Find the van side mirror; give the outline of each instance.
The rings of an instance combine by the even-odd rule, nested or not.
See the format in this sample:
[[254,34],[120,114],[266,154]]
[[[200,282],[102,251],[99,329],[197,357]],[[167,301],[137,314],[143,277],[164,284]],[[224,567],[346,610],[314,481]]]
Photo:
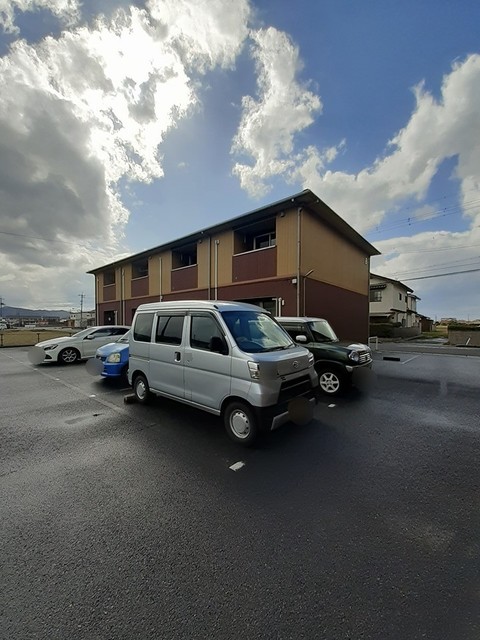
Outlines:
[[300,343],[307,343],[308,341],[306,336],[304,335],[296,335],[294,341]]
[[225,342],[221,337],[217,336],[213,336],[210,341],[209,347],[210,351],[226,355],[228,352],[227,346]]

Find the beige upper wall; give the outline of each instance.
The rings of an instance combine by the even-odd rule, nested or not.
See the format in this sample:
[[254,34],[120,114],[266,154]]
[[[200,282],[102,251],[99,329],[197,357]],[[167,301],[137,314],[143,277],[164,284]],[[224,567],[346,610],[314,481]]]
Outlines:
[[367,255],[333,230],[323,224],[306,210],[302,211],[301,228],[302,245],[301,252],[301,272],[305,273],[314,268],[314,272],[308,277],[366,295],[369,293],[369,259]]
[[[368,256],[336,232],[328,227],[317,217],[303,209],[300,215],[301,249],[300,270],[302,275],[314,268],[310,278],[341,287],[345,289],[367,295],[369,290],[369,261]],[[234,253],[234,234],[233,229],[204,238],[197,244],[198,288],[208,289],[209,283],[212,293],[215,285],[215,241],[218,240],[218,286],[228,285],[232,283],[232,257]],[[292,208],[276,216],[277,271],[278,277],[295,276],[297,272],[297,250],[298,208]],[[149,258],[149,296],[171,293],[171,277],[172,259],[171,250],[153,255]],[[117,299],[121,299],[121,272],[124,268],[124,298],[131,299],[131,263],[116,269],[116,283]],[[103,302],[103,274],[98,274],[98,303]],[[210,249],[210,268],[207,260]],[[163,280],[160,288],[160,272]]]
[[[158,296],[167,294],[171,292],[171,279],[170,275],[172,266],[172,260],[171,251],[159,254],[155,254],[149,257],[149,296]],[[130,267],[129,285],[131,281],[131,269]],[[161,275],[161,288],[160,285],[160,273]]]

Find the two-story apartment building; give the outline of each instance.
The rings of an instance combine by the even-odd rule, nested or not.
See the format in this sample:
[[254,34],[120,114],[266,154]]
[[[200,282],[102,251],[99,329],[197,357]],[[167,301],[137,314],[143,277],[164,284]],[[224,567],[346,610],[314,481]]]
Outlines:
[[417,311],[417,302],[420,298],[414,294],[413,289],[399,281],[372,273],[370,277],[370,319],[371,323],[396,323],[403,328],[411,329],[410,334],[421,333],[421,318]]
[[310,190],[305,191],[227,221],[90,271],[95,277],[97,323],[113,323],[130,324],[139,304],[163,300],[200,299],[245,301],[260,305],[277,315],[312,315],[327,318],[341,338],[366,341],[368,337],[370,257],[380,253]]

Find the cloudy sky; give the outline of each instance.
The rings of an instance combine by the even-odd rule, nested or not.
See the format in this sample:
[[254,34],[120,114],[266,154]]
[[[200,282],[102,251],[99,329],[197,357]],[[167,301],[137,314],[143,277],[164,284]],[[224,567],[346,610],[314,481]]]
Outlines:
[[84,272],[123,255],[147,249],[309,188],[383,253],[372,261],[372,271],[405,282],[420,296],[419,311],[432,317],[480,318],[480,3],[476,0],[418,0],[354,2],[343,0],[0,0],[0,295],[7,306],[78,309],[82,292],[87,307],[93,307],[93,278]]

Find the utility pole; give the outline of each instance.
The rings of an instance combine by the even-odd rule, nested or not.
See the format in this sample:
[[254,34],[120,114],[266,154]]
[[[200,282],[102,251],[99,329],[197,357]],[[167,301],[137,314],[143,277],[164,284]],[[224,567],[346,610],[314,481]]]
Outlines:
[[0,318],[3,318],[3,307],[5,306],[3,301],[3,297],[0,297]]
[[83,328],[83,303],[85,295],[86,294],[83,293],[79,294],[80,300],[80,328]]

